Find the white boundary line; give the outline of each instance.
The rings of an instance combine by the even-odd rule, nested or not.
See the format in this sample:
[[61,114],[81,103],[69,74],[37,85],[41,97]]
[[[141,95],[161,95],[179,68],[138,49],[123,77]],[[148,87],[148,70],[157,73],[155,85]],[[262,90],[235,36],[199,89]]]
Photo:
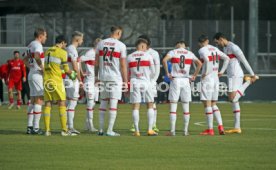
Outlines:
[[[243,129],[258,130],[262,130],[267,131],[271,130],[276,131],[276,129],[274,128],[249,128],[243,127]],[[244,119],[241,121],[253,121],[266,120],[270,120],[272,119]],[[201,126],[205,126],[206,122],[204,121],[200,122],[195,122],[194,125]],[[224,120],[224,122],[232,122],[235,120]],[[232,127],[224,127],[227,128],[234,128]],[[275,120],[276,119],[274,119],[271,120]]]

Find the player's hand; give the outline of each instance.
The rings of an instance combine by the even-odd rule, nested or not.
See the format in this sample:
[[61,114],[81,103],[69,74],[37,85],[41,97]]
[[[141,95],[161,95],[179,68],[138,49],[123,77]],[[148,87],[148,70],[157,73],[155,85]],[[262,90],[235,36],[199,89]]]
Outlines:
[[193,82],[194,82],[196,78],[197,77],[193,75],[192,77],[191,75],[190,81]]
[[202,74],[202,79],[205,79],[206,75],[207,74]]
[[82,81],[79,82],[79,87],[82,88],[83,88],[84,85]]
[[218,75],[218,77],[220,77],[224,74],[223,73],[219,72]]
[[23,77],[23,82],[26,82],[26,77]]
[[171,74],[169,72],[167,75],[170,80],[173,80],[173,78]]
[[128,83],[127,82],[123,82],[122,87],[122,91],[124,92],[128,92],[129,91],[128,87]]
[[255,75],[253,76],[251,76],[251,83],[253,83],[260,78],[258,77],[260,76]]

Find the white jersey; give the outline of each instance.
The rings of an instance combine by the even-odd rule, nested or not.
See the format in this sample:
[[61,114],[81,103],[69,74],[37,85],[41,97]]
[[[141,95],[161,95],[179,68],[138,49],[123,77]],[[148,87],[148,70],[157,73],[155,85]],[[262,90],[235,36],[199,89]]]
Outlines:
[[203,62],[202,73],[202,74],[206,74],[206,77],[211,78],[218,79],[219,62],[221,58],[222,59],[224,60],[224,63],[222,68],[220,72],[223,73],[226,69],[230,59],[229,58],[227,55],[222,52],[217,48],[211,45],[207,45],[199,49],[199,53],[201,61]]
[[155,74],[152,79],[152,81],[156,82],[159,76],[160,72],[160,58],[159,53],[155,50],[151,48],[149,48],[147,52],[153,57],[153,59],[155,67]]
[[29,60],[30,70],[30,74],[39,73],[40,73],[41,69],[34,58],[34,54],[37,53],[41,54],[40,55],[40,58],[43,65],[44,65],[44,53],[42,45],[39,41],[35,40],[31,42],[28,46],[29,51],[30,51],[32,59],[31,57]]
[[112,38],[108,38],[99,42],[98,46],[97,47],[96,52],[99,56],[99,77],[101,81],[116,81],[114,82],[122,81],[122,78],[120,68],[120,58],[126,58],[126,45],[120,41],[116,39]]
[[197,60],[197,58],[193,53],[189,51],[184,48],[180,48],[176,49],[169,51],[167,55],[168,55],[171,61],[172,66],[172,70],[171,73],[172,77],[179,78],[188,78],[189,76],[190,68],[193,61]]
[[95,77],[94,64],[95,66],[95,50],[93,49],[88,50],[86,53],[84,53],[86,54],[80,57],[80,61],[85,63],[85,71],[87,75],[86,78],[90,79],[94,79]]
[[68,65],[71,71],[72,69],[73,71],[73,67],[72,62],[74,61],[79,62],[77,49],[74,45],[70,44],[72,45],[69,45],[66,49],[68,55],[67,60],[68,58]]
[[249,73],[250,75],[254,75],[254,73],[252,69],[249,64],[240,48],[235,44],[231,42],[230,41],[226,47],[224,47],[224,53],[228,55],[230,59],[229,65],[227,69],[227,74],[228,78],[239,77],[244,77],[244,74],[242,69],[240,65],[240,63],[241,61],[244,65],[246,69]]
[[154,62],[152,57],[149,53],[141,51],[136,51],[134,52],[128,56],[127,60],[130,77],[131,79],[135,78],[136,79],[150,81],[152,78],[155,72]]

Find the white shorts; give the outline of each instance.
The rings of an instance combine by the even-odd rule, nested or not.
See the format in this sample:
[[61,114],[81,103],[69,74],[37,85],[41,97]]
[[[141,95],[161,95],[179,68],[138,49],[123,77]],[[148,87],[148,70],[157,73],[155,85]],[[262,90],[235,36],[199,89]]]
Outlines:
[[79,81],[77,79],[73,81],[74,80],[68,79],[64,79],[64,83],[66,91],[66,97],[69,99],[78,100],[79,98]]
[[243,77],[230,77],[232,78],[228,78],[228,92],[234,92],[236,91],[242,86],[243,82]]
[[171,81],[170,85],[169,94],[169,99],[170,101],[174,101],[178,102],[179,98],[181,99],[181,102],[190,102],[191,100],[191,89],[190,82],[188,78],[175,78]]
[[99,88],[100,92],[100,98],[103,99],[114,99],[121,100],[122,96],[122,82],[106,81],[104,81],[99,84],[100,86]]
[[143,101],[147,103],[154,102],[154,94],[153,85],[149,82],[147,82],[143,80],[131,79],[130,84],[130,103],[141,103],[143,97]]
[[154,98],[158,97],[157,88],[157,82],[153,81],[151,83],[152,85],[152,89]]
[[43,80],[43,76],[42,75],[37,73],[33,74],[29,73],[28,77],[28,81],[30,90],[30,96],[43,96],[44,94]]
[[219,90],[219,80],[211,79],[213,78],[207,78],[207,77],[203,80],[201,80],[201,85],[200,100],[205,101],[216,101],[218,100]]
[[87,79],[87,77],[84,81],[84,90],[86,94],[86,98],[92,100],[94,100],[95,96],[95,86],[94,79]]

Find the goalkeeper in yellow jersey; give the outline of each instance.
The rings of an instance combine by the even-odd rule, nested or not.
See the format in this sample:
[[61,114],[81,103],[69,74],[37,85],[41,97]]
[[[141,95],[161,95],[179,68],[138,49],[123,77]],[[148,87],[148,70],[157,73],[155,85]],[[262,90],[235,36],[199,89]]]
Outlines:
[[47,50],[45,54],[44,73],[44,93],[45,107],[44,111],[45,131],[45,136],[51,136],[50,127],[50,118],[52,101],[57,101],[58,103],[60,118],[62,129],[61,136],[72,136],[77,134],[71,134],[68,130],[66,125],[67,121],[66,108],[66,95],[65,88],[62,77],[63,71],[73,80],[76,78],[76,73],[70,70],[67,63],[67,52],[64,50],[66,46],[67,42],[64,36],[62,34],[56,38],[56,44],[52,47]]

